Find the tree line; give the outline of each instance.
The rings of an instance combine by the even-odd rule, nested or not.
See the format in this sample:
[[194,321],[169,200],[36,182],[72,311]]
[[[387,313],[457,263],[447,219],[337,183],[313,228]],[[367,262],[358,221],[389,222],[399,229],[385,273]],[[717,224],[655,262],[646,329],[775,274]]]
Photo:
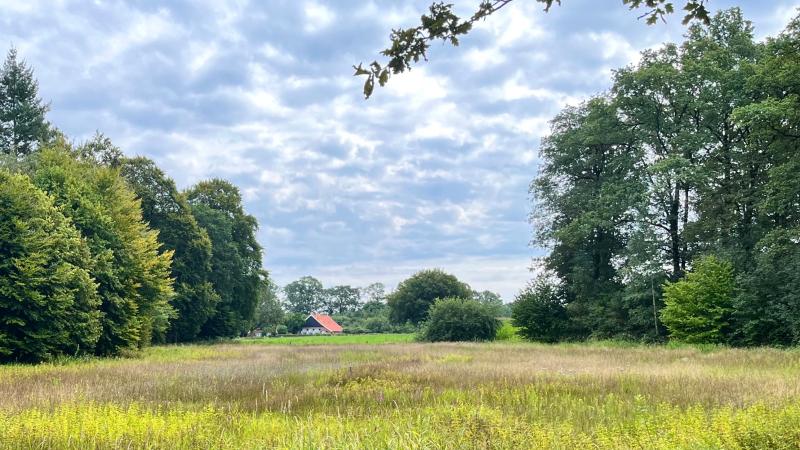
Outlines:
[[387,293],[386,288],[382,283],[373,283],[365,287],[355,287],[348,285],[338,285],[327,288],[317,279],[311,276],[304,276],[280,288],[273,282],[261,295],[256,314],[255,326],[266,332],[279,334],[299,332],[309,313],[314,312],[329,314],[350,333],[415,332],[428,317],[429,309],[437,299],[454,297],[476,301],[490,309],[492,317],[510,317],[511,311],[498,294],[490,291],[475,291],[454,276],[437,269],[419,271],[399,284],[395,290]]
[[44,117],[50,107],[38,97],[38,85],[31,70],[11,48],[0,72],[0,307],[0,361],[42,361],[65,355],[119,355],[158,342],[183,342],[241,335],[251,326],[260,290],[271,282],[262,267],[262,250],[255,237],[258,222],[244,211],[238,188],[223,179],[205,180],[183,191],[151,160],[142,157],[128,158],[101,133],[86,143],[73,144]]
[[643,52],[638,63],[615,71],[611,90],[574,107],[567,107],[552,120],[551,133],[541,144],[542,169],[531,185],[535,243],[550,250],[541,262],[544,273],[519,295],[514,312],[515,320],[529,338],[548,341],[617,337],[653,341],[671,337],[686,341],[746,345],[797,345],[800,339],[800,162],[800,18],[794,18],[780,35],[756,43],[752,26],[737,7],[717,13],[707,25],[691,25],[683,43]]

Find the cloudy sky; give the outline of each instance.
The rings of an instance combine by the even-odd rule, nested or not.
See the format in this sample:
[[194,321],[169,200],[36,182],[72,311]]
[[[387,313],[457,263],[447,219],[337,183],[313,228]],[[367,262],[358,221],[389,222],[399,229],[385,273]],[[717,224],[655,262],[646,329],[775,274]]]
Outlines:
[[[0,0],[0,44],[15,47],[37,73],[42,97],[52,102],[50,120],[78,142],[100,130],[130,155],[145,155],[155,160],[184,188],[204,178],[221,177],[233,181],[243,192],[247,209],[260,223],[259,239],[265,250],[265,265],[281,285],[308,273],[328,284],[366,285],[377,280],[391,286],[421,268],[438,267],[450,271],[477,289],[497,291],[509,301],[530,277],[531,259],[544,251],[530,246],[528,184],[537,172],[537,148],[551,117],[562,108],[608,88],[612,69],[636,62],[639,50],[680,39],[684,30],[677,15],[666,24],[647,26],[617,0],[569,0],[545,14],[533,0],[521,0],[476,27],[458,49],[434,44],[429,62],[395,78],[366,102],[360,95],[360,80],[352,78],[352,64],[371,61],[386,44],[390,28],[415,25],[430,1],[408,0],[222,0],[158,2]],[[740,4],[761,38],[781,30],[800,4],[798,0],[709,0],[712,10]],[[479,0],[452,0],[466,14]]]

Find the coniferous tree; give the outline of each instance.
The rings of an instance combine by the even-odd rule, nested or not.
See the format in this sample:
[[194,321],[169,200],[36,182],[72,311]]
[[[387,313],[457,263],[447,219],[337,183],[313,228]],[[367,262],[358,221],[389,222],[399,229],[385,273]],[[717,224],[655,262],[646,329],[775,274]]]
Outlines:
[[11,48],[0,71],[0,153],[12,155],[16,157],[31,154],[38,146],[39,142],[46,139],[49,133],[49,126],[45,119],[45,115],[50,108],[38,96],[38,83],[33,75],[33,70],[26,66],[25,62],[18,60],[17,49]]

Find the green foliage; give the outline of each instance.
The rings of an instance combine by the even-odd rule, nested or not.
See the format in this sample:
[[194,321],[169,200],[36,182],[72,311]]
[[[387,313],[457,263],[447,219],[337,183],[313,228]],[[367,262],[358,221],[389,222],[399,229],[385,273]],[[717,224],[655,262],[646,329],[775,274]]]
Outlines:
[[583,334],[610,338],[626,320],[626,313],[619,301],[623,289],[615,261],[625,252],[633,230],[622,225],[632,222],[636,212],[643,206],[645,189],[641,171],[642,148],[637,147],[635,137],[619,118],[620,112],[614,103],[604,98],[595,98],[576,108],[566,108],[551,123],[552,134],[543,140],[540,151],[545,160],[538,176],[531,185],[531,193],[535,201],[533,216],[536,243],[552,250],[543,263],[562,281],[563,294]]
[[305,314],[296,312],[290,312],[285,315],[284,323],[287,328],[288,333],[295,334],[300,332],[305,321],[309,314]]
[[509,312],[509,311],[499,294],[486,290],[479,292],[474,290],[472,298],[488,306],[494,310],[496,317],[503,317],[505,313]]
[[[740,287],[731,301],[736,311],[724,320],[728,325],[693,338],[744,345],[791,344],[797,341],[797,286],[791,271],[796,263],[796,230],[800,228],[800,185],[795,174],[800,170],[800,92],[795,81],[800,74],[800,17],[793,20],[781,35],[762,44],[755,42],[752,25],[737,7],[717,13],[706,25],[693,24],[681,45],[667,43],[657,50],[645,51],[637,64],[616,71],[610,94],[564,110],[552,121],[552,133],[542,143],[543,168],[530,187],[534,203],[535,244],[551,249],[542,264],[557,280],[560,297],[575,337],[659,341],[665,336],[658,312],[664,307],[661,287],[665,279],[678,283],[702,254],[715,254],[729,262]],[[656,9],[657,3],[637,2]]]
[[742,288],[737,294],[734,302],[732,343],[747,345],[761,345],[765,343],[788,346],[800,344],[800,244],[800,227],[786,230],[780,229],[772,232],[759,241],[758,246],[764,250],[756,257],[752,269],[739,275]]
[[233,337],[242,334],[247,331],[252,322],[258,301],[262,258],[262,250],[255,237],[257,226],[256,219],[243,211],[241,196],[237,188],[228,182],[218,179],[199,183],[187,191],[186,195],[198,224],[207,231],[212,246],[211,271],[208,278],[219,297],[214,314],[203,324],[199,336],[204,338]]
[[154,337],[159,340],[163,339],[168,323],[174,312],[169,303],[173,294],[170,275],[171,251],[160,252],[156,233],[143,223],[139,202],[116,170],[76,161],[71,150],[64,142],[36,153],[32,161],[31,176],[35,184],[49,194],[65,216],[69,217],[87,241],[92,257],[90,275],[98,283],[97,291],[101,299],[102,332],[95,351],[102,355],[118,354],[125,350],[140,348],[149,344]]
[[325,301],[324,296],[325,292],[322,283],[314,277],[309,276],[305,276],[285,286],[283,290],[285,297],[287,309],[292,312],[307,315],[312,312],[321,310],[324,306]]
[[336,286],[324,290],[323,295],[323,311],[329,314],[339,314],[357,310],[360,302],[360,293],[359,289],[348,285],[341,286]]
[[94,140],[78,149],[83,158],[103,163],[120,165],[120,172],[141,202],[142,217],[150,226],[158,231],[158,239],[162,249],[173,253],[171,274],[175,281],[175,295],[171,302],[177,313],[167,332],[167,341],[172,342],[186,342],[197,338],[202,327],[215,312],[215,306],[220,299],[209,279],[211,268],[211,242],[205,230],[198,224],[184,195],[178,191],[173,180],[168,177],[151,160],[141,157],[130,159],[120,159],[107,139],[97,135]]
[[33,70],[27,67],[25,62],[17,60],[17,52],[15,48],[11,48],[0,71],[0,154],[8,154],[16,157],[30,154],[37,149],[39,142],[46,139],[50,134],[49,126],[45,119],[45,115],[49,109],[38,96],[38,84],[33,75]]
[[[467,18],[460,18],[454,11],[454,5],[441,2],[433,2],[428,9],[428,13],[421,16],[420,25],[410,28],[392,29],[390,36],[390,47],[383,50],[380,54],[390,59],[382,66],[378,61],[374,61],[365,68],[361,63],[356,67],[354,75],[366,77],[362,92],[367,99],[372,95],[376,82],[381,86],[385,85],[392,74],[399,74],[411,69],[412,65],[422,60],[427,60],[427,51],[433,41],[441,41],[455,46],[459,46],[459,37],[469,33],[475,23],[486,18],[511,3],[514,0],[482,0],[474,14]],[[673,3],[668,0],[621,0],[631,9],[648,8],[641,17],[647,17],[646,22],[651,25],[675,11]],[[709,23],[710,19],[703,0],[684,0],[686,14],[683,21],[684,25],[692,21]],[[560,0],[535,0],[545,5],[545,11],[549,10],[554,3],[561,4]]]
[[88,270],[92,265],[89,249],[77,230],[53,203],[52,199],[32,184],[27,176],[11,174],[0,169],[0,285],[0,361],[15,361],[36,362],[64,355],[80,355],[93,352],[100,334],[100,317],[97,287]]
[[562,298],[557,287],[544,278],[540,278],[523,290],[517,297],[512,306],[512,325],[518,328],[517,334],[529,340],[543,342],[556,342],[570,336],[572,327]]
[[460,297],[438,299],[430,308],[428,317],[420,331],[420,336],[422,340],[433,342],[444,341],[483,341],[495,339],[501,323],[495,316],[496,310],[491,306],[473,299],[467,299]]
[[388,296],[387,303],[390,309],[390,318],[395,323],[401,324],[407,322],[418,324],[428,318],[428,310],[437,299],[453,297],[467,299],[472,297],[472,291],[467,284],[461,282],[454,276],[437,269],[419,271],[399,284],[396,290]]
[[[256,310],[253,328],[260,328],[265,331],[270,332],[275,332],[279,334],[284,334],[286,333],[284,322],[285,318],[285,314],[280,304],[278,297],[278,286],[271,280],[265,271],[262,275],[259,286],[258,304]],[[276,329],[280,326],[284,327],[283,333],[281,333]]]
[[514,342],[522,340],[519,332],[519,328],[515,326],[509,321],[505,319],[502,323],[496,334],[495,340],[500,341]]
[[733,310],[732,302],[735,288],[735,283],[732,265],[713,256],[707,256],[696,261],[693,270],[681,281],[666,284],[664,288],[665,306],[661,313],[662,320],[668,329],[672,338],[689,343],[725,343]]

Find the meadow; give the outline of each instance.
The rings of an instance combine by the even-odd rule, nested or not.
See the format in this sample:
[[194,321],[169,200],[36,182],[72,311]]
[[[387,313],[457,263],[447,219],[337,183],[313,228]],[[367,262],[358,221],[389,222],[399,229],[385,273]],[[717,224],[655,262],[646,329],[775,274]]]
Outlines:
[[135,358],[68,360],[54,364],[0,366],[0,448],[236,448],[375,448],[544,448],[751,449],[800,448],[800,354],[799,350],[707,348],[620,345],[612,343],[544,345],[517,342],[428,344],[411,342],[411,335],[386,335],[242,340],[212,345],[167,346],[148,348]]

